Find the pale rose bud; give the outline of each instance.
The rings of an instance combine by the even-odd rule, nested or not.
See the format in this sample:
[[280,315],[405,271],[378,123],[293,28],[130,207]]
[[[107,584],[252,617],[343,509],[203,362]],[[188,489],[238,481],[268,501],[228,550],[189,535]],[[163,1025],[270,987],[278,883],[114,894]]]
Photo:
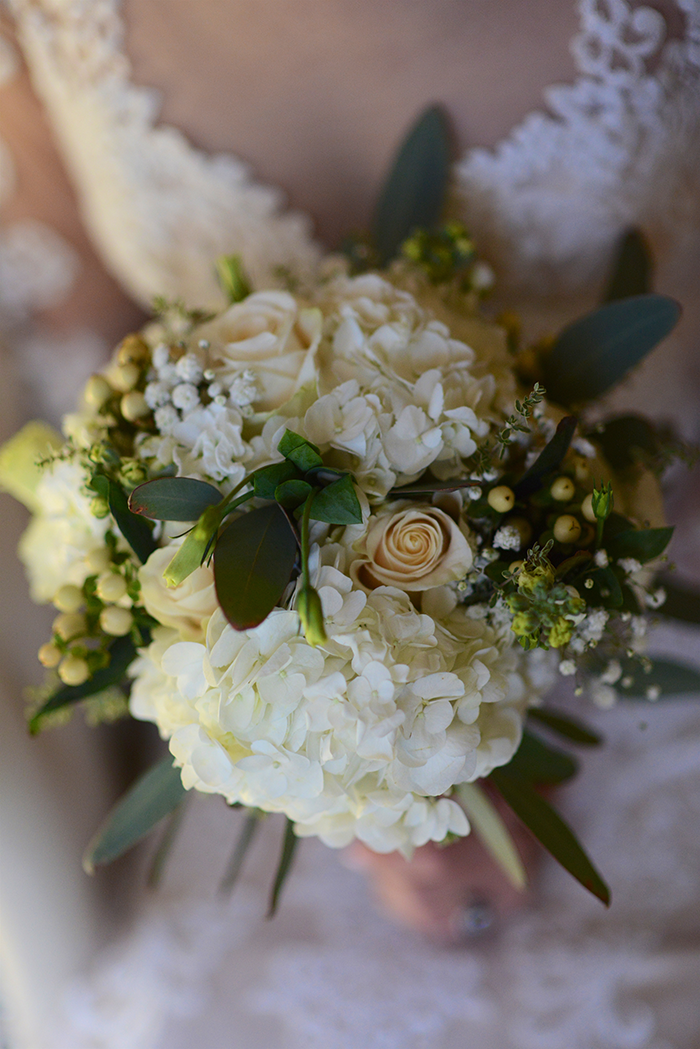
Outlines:
[[68,584],[61,587],[56,594],[53,600],[53,604],[60,612],[71,613],[78,612],[84,604],[84,596],[82,590],[73,584]]
[[515,501],[515,495],[512,489],[507,486],[502,485],[494,488],[488,493],[487,500],[490,506],[499,513],[503,513],[507,512],[513,508]]
[[113,603],[117,602],[127,594],[127,582],[121,574],[108,571],[99,577],[96,584],[96,591],[97,595],[101,600],[109,603]]
[[69,686],[78,686],[87,681],[90,675],[88,665],[85,660],[70,654],[61,661],[58,667],[58,675],[62,682]]
[[360,560],[353,565],[351,571],[357,582],[365,589],[373,589],[382,585],[394,586],[405,591],[423,591],[463,578],[471,566],[473,557],[470,545],[459,526],[447,513],[434,506],[413,506],[379,515],[370,521]]
[[54,668],[60,663],[63,656],[62,652],[57,646],[50,642],[42,645],[38,652],[38,660],[45,668]]
[[87,627],[85,616],[80,613],[62,613],[56,617],[52,625],[53,632],[65,640],[71,640],[84,635],[86,631]]
[[296,606],[302,625],[307,642],[314,647],[323,644],[327,641],[327,636],[325,631],[321,599],[317,591],[311,587],[305,587],[299,593]]
[[120,637],[127,635],[131,630],[133,623],[133,617],[131,612],[127,609],[112,605],[107,607],[101,612],[99,621],[102,629],[107,635]]

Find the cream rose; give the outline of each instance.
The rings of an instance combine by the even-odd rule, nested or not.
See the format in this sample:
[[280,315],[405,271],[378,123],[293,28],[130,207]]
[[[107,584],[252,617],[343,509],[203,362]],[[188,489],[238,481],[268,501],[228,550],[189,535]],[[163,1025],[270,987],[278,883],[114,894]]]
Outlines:
[[161,624],[176,629],[182,641],[203,642],[208,620],[218,606],[215,590],[213,572],[209,567],[200,567],[193,572],[178,586],[169,589],[162,575],[179,547],[179,543],[172,543],[153,552],[139,571],[142,601],[147,611]]
[[252,294],[210,322],[196,329],[197,343],[209,342],[209,358],[218,378],[226,383],[248,367],[254,372],[258,393],[254,406],[258,412],[270,412],[282,406],[303,386],[316,377],[315,355],[321,337],[322,315],[319,309],[301,307],[291,294],[280,291],[266,291]]
[[472,551],[465,535],[456,522],[446,513],[436,506],[411,506],[377,515],[370,522],[368,531],[360,547],[360,559],[353,564],[351,573],[355,581],[365,589],[370,590],[382,585],[394,586],[404,591],[424,591],[463,578],[471,566],[473,558]]

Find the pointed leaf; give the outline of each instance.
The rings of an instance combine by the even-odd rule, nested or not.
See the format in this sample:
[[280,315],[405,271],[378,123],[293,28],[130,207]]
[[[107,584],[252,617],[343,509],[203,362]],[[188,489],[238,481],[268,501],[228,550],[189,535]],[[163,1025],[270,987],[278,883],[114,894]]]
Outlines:
[[287,818],[286,823],[282,849],[270,898],[268,911],[266,917],[271,918],[275,916],[283,887],[290,872],[299,839],[294,832],[294,823]]
[[163,576],[168,587],[174,587],[180,584],[193,572],[202,565],[215,537],[221,521],[221,511],[216,507],[209,507],[201,516],[193,528],[187,535],[166,568]]
[[642,529],[629,529],[618,533],[607,545],[608,554],[613,558],[630,557],[644,563],[659,557],[665,550],[671,540],[673,533],[673,527]]
[[278,504],[274,503],[242,514],[228,525],[220,535],[214,551],[214,573],[217,598],[228,621],[238,630],[248,629],[259,625],[279,602],[293,572],[297,553],[296,537],[284,512]]
[[555,433],[536,460],[514,487],[518,499],[530,494],[541,487],[544,478],[557,469],[563,460],[569,448],[577,426],[577,419],[572,416],[566,416],[559,423]]
[[611,901],[610,890],[588,857],[572,831],[547,801],[525,780],[510,772],[507,767],[494,769],[489,777],[513,811],[543,846],[574,878],[607,906]]
[[486,792],[475,783],[463,783],[458,786],[457,790],[460,801],[474,830],[494,860],[501,868],[513,886],[519,891],[523,891],[527,884],[527,876],[526,871],[511,834],[497,809]]
[[97,865],[109,863],[121,856],[145,837],[156,824],[179,805],[185,794],[179,768],[174,766],[172,756],[168,756],[152,767],[135,783],[117,803],[87,848],[83,861],[83,866],[87,873],[93,873]]
[[[98,694],[108,688],[121,685],[126,675],[127,669],[136,657],[137,651],[130,637],[126,636],[115,640],[110,647],[110,663],[105,667],[96,671],[90,679],[78,686],[60,686],[33,716],[29,722],[29,731],[34,735],[40,730],[43,719],[49,714],[63,707]],[[150,642],[150,637],[147,633],[143,641],[146,647]]]
[[657,454],[660,446],[655,430],[649,421],[637,415],[625,415],[607,421],[601,428],[596,430],[589,435],[590,439],[600,446],[607,461],[615,470],[620,471],[627,469],[644,456],[651,458]]
[[287,510],[294,510],[302,504],[312,494],[314,490],[308,482],[302,479],[291,479],[281,483],[275,490],[274,495],[275,500]]
[[649,246],[641,231],[633,228],[625,232],[618,246],[607,288],[603,297],[603,302],[609,302],[648,293],[652,289],[653,263]]
[[153,538],[152,526],[140,516],[130,511],[126,494],[120,484],[104,475],[97,475],[92,478],[91,487],[106,500],[119,530],[140,561],[144,564],[157,547],[157,543]]
[[651,688],[659,688],[661,697],[700,693],[700,672],[693,667],[670,660],[653,658],[651,673],[645,673],[638,663],[629,660],[624,664],[622,680],[631,677],[633,682],[626,688],[621,683],[616,686],[621,697],[633,699],[647,699],[647,691]]
[[680,317],[680,306],[673,299],[656,294],[632,297],[609,303],[567,327],[558,338],[551,352],[542,363],[543,381],[549,397],[561,404],[573,404],[598,398],[621,379],[625,374],[670,333]]
[[470,480],[459,479],[444,481],[440,481],[429,479],[423,482],[417,482],[411,485],[398,488],[392,489],[390,493],[391,497],[411,496],[431,494],[437,492],[449,492],[464,489],[481,487],[478,483]]
[[580,720],[560,711],[548,706],[531,708],[528,712],[529,718],[537,721],[552,731],[582,746],[597,746],[603,742],[601,736]]
[[168,817],[165,829],[150,866],[147,878],[147,885],[149,889],[154,889],[159,886],[165,867],[180,830],[187,807],[187,803],[190,796],[186,794]]
[[160,477],[137,486],[132,492],[128,501],[129,508],[133,514],[140,514],[150,519],[170,521],[196,521],[207,508],[221,502],[223,495],[213,486],[199,479],[180,477]]
[[508,766],[513,773],[533,784],[558,784],[566,781],[574,776],[578,770],[578,764],[575,759],[563,751],[549,745],[535,735],[525,730],[519,747]]
[[310,512],[311,519],[339,525],[357,524],[362,522],[362,511],[350,474],[345,476],[317,492],[313,499]]
[[246,815],[225,873],[218,890],[223,894],[230,894],[239,878],[245,858],[260,824],[260,812],[254,809],[248,811]]
[[302,473],[323,466],[323,461],[316,446],[304,438],[290,430],[286,430],[278,445],[278,450],[285,458],[293,463]]
[[383,187],[375,213],[372,230],[373,239],[379,254],[380,265],[384,265],[396,256],[403,241],[416,229],[428,229],[436,225],[440,219],[448,183],[451,147],[447,119],[439,107],[433,106],[425,111],[411,129],[401,145],[390,173]]
[[275,491],[279,485],[286,481],[294,479],[301,479],[301,475],[295,464],[285,459],[260,470],[252,476],[255,497],[270,500],[275,499]]

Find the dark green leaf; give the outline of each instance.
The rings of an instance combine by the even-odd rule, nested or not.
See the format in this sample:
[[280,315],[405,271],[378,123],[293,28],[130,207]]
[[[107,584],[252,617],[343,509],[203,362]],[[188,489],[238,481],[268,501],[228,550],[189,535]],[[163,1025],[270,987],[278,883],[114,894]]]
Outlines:
[[293,510],[300,506],[312,493],[314,489],[308,482],[302,479],[291,479],[281,483],[275,490],[274,497],[276,501],[286,509]]
[[287,818],[282,849],[270,898],[267,918],[272,918],[276,912],[283,887],[291,868],[298,843],[298,839],[294,832],[294,823]]
[[582,746],[596,746],[602,744],[602,738],[596,732],[586,725],[582,721],[551,707],[536,707],[528,710],[528,716],[532,719],[537,721],[552,731]]
[[93,873],[97,865],[109,863],[121,856],[146,836],[157,823],[175,809],[183,799],[186,790],[182,785],[180,770],[174,766],[172,757],[168,756],[148,770],[126,793],[117,803],[89,845],[83,859],[83,866],[88,873]]
[[611,542],[607,544],[607,549],[610,556],[614,558],[633,558],[641,562],[645,563],[658,557],[663,553],[671,539],[673,532],[673,527],[642,529],[628,529],[617,534]]
[[543,382],[551,399],[565,405],[585,402],[599,397],[618,382],[625,374],[671,332],[680,315],[680,306],[672,299],[655,293],[623,299],[603,306],[567,327],[558,338],[551,352],[543,362]]
[[527,781],[510,772],[507,767],[494,769],[489,777],[513,811],[543,846],[576,880],[607,906],[610,902],[610,891],[571,830],[558,814]]
[[323,461],[316,446],[299,435],[287,429],[278,445],[278,450],[285,458],[293,463],[304,473],[309,470],[323,466]]
[[[33,716],[29,722],[29,729],[32,734],[37,733],[45,716],[63,707],[98,694],[108,688],[121,685],[126,675],[126,671],[137,655],[136,648],[129,636],[116,639],[109,648],[110,660],[109,665],[95,672],[91,679],[78,686],[60,686]],[[145,636],[144,645],[150,644],[150,637]]]
[[700,592],[670,579],[664,578],[655,581],[663,586],[667,595],[664,604],[657,610],[657,614],[689,623],[700,624]]
[[586,603],[592,607],[601,606],[605,608],[620,608],[623,603],[623,595],[619,580],[611,566],[597,569],[591,573],[589,578],[593,580],[593,587],[586,591]]
[[416,229],[428,229],[436,225],[440,219],[448,182],[451,151],[449,129],[446,117],[439,107],[433,106],[425,111],[411,129],[400,147],[392,168],[380,195],[372,226],[372,235],[379,255],[380,265],[384,265],[396,256],[403,241]]
[[607,287],[603,297],[603,302],[609,302],[648,293],[652,289],[653,264],[650,250],[644,235],[638,229],[630,229],[625,232],[618,246]]
[[128,501],[129,508],[133,514],[140,514],[151,519],[170,521],[196,521],[206,509],[221,502],[223,495],[213,486],[199,479],[180,477],[161,477],[144,483],[133,490]]
[[217,598],[228,621],[237,629],[248,629],[259,625],[279,602],[292,574],[297,554],[296,537],[284,512],[278,504],[274,503],[242,514],[223,530],[214,549],[214,574]]
[[661,696],[674,696],[691,693],[700,693],[700,672],[692,667],[669,660],[653,658],[651,673],[645,673],[638,663],[628,661],[624,664],[622,680],[632,676],[632,684],[628,687],[618,684],[620,695],[625,698],[638,699],[646,699],[648,688],[659,688]]
[[547,744],[538,737],[525,730],[519,748],[508,766],[511,771],[531,783],[538,784],[558,784],[566,781],[574,776],[579,768],[576,760],[567,753]]
[[230,894],[234,887],[240,875],[245,857],[259,827],[260,823],[260,813],[256,810],[249,810],[243,822],[242,827],[225,873],[218,890],[223,894]]
[[437,492],[448,492],[463,489],[481,487],[478,483],[469,480],[459,479],[444,481],[440,481],[430,479],[399,488],[392,489],[390,493],[390,497],[410,496],[431,494]]
[[255,497],[270,500],[275,499],[275,491],[279,485],[286,481],[301,477],[299,470],[289,460],[285,459],[280,462],[274,463],[258,472],[252,477]]
[[514,487],[517,498],[523,498],[541,487],[544,478],[558,468],[566,455],[577,426],[577,419],[572,416],[566,416],[559,422],[555,434],[545,447],[536,460]]
[[306,479],[315,486],[322,487],[329,485],[345,476],[345,472],[322,466],[307,471]]
[[157,548],[157,544],[153,538],[152,526],[140,516],[130,511],[126,494],[123,488],[115,481],[108,478],[104,475],[95,475],[91,482],[91,487],[108,502],[109,508],[120,532],[141,562],[145,563],[150,555]]
[[313,498],[310,514],[312,519],[332,524],[343,525],[362,523],[362,513],[360,504],[350,475],[346,475],[319,491]]
[[659,452],[659,443],[653,426],[644,418],[634,415],[626,415],[607,421],[604,426],[589,435],[601,448],[608,463],[617,471],[622,471],[630,467],[642,457],[653,457]]

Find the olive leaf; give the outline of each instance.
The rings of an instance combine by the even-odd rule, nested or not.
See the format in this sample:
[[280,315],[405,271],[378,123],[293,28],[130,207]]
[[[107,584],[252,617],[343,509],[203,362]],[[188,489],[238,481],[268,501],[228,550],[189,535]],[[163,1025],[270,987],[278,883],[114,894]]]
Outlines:
[[550,730],[567,739],[582,746],[596,746],[602,744],[602,739],[600,735],[588,726],[578,719],[557,709],[548,706],[546,707],[533,707],[528,712],[528,717],[540,723]]
[[441,107],[432,106],[424,111],[410,130],[400,147],[380,195],[372,224],[372,237],[378,253],[380,266],[384,266],[396,256],[402,243],[416,229],[429,229],[437,224],[440,219],[449,178],[451,146],[447,119]]
[[96,866],[108,863],[118,858],[144,838],[158,822],[174,810],[181,802],[185,795],[179,768],[174,766],[172,757],[168,756],[149,769],[119,800],[88,846],[83,859],[83,866],[87,873],[93,874]]
[[137,486],[130,495],[128,505],[131,512],[156,520],[189,522],[197,520],[206,509],[221,502],[223,496],[214,486],[198,479],[182,477],[160,477]]
[[268,919],[273,917],[277,910],[283,887],[290,872],[299,840],[294,831],[294,824],[287,817],[281,853],[271,893],[267,915]]
[[456,789],[460,802],[466,813],[472,827],[489,853],[506,875],[511,883],[519,892],[527,886],[527,873],[511,834],[500,814],[486,792],[477,783],[462,783]]
[[578,762],[568,754],[546,743],[537,736],[525,730],[519,747],[508,766],[513,773],[534,784],[560,784],[570,779],[578,772]]
[[223,894],[230,894],[239,878],[245,858],[260,825],[260,811],[256,809],[247,810],[245,818],[230,859],[218,890]]
[[292,574],[297,554],[296,536],[284,511],[276,502],[242,514],[228,524],[219,537],[214,550],[214,577],[218,602],[230,624],[240,630],[252,628],[260,624],[279,602]]

